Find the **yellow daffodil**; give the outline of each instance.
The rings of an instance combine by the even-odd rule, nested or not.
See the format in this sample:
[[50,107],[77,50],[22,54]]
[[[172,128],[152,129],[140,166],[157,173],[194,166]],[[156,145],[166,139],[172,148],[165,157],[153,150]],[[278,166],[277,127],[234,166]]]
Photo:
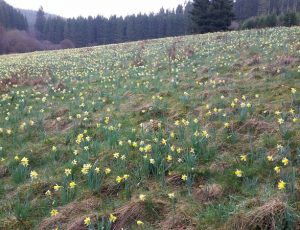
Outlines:
[[65,175],[67,176],[71,175],[71,172],[72,170],[68,168],[66,169],[65,170]]
[[56,184],[56,185],[53,186],[53,188],[55,191],[59,191],[60,190],[62,186],[60,186]]
[[110,168],[105,168],[104,172],[106,173],[104,174],[108,174],[112,171],[111,170]]
[[140,194],[139,197],[139,198],[141,201],[145,201],[146,197],[144,194]]
[[37,172],[33,170],[33,171],[30,172],[30,176],[32,180],[37,179],[38,175],[38,173]]
[[113,223],[117,220],[117,217],[112,214],[110,214],[109,219],[110,222]]
[[275,166],[274,169],[277,174],[280,173],[281,169],[280,166]]
[[72,180],[69,184],[69,187],[72,189],[74,189],[76,185],[77,184],[73,181]]
[[202,137],[208,138],[209,136],[208,132],[205,130],[203,130],[202,133]]
[[187,177],[188,179],[187,175],[183,174],[185,175],[182,175],[181,179],[184,181],[187,181]]
[[278,122],[280,125],[284,123],[284,121],[281,117],[280,119],[279,117]]
[[116,182],[119,183],[121,183],[123,178],[119,176],[116,177]]
[[144,225],[144,224],[141,220],[137,220],[136,224],[137,222],[137,225]]
[[281,180],[278,182],[278,189],[281,190],[285,189],[286,185],[286,182],[285,182]]
[[268,155],[267,158],[268,161],[273,161],[274,160],[272,155]]
[[52,215],[50,216],[54,216],[58,215],[58,210],[54,209],[52,209],[50,213]]
[[84,224],[87,226],[89,226],[91,224],[91,220],[90,217],[86,217],[84,220]]
[[28,158],[24,157],[21,159],[21,164],[26,167],[29,165],[29,161]]
[[129,176],[128,174],[124,174],[123,177],[124,180],[126,180],[130,177]]
[[169,193],[168,195],[169,199],[174,199],[175,197],[175,193],[173,192],[174,193]]
[[288,165],[289,161],[286,157],[282,159],[282,162],[285,166]]
[[172,161],[172,156],[170,155],[167,156],[167,160],[168,162]]
[[243,154],[244,155],[240,155],[241,162],[242,161],[247,161],[247,155]]
[[243,172],[241,170],[237,169],[235,172],[235,175],[238,177],[242,177]]

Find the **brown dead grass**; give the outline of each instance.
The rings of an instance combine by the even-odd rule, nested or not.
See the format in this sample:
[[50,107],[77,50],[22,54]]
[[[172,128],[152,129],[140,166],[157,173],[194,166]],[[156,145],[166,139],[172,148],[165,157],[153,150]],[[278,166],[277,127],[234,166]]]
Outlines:
[[169,184],[175,186],[179,186],[184,184],[183,180],[181,179],[181,175],[177,174],[173,174],[175,175],[168,176],[166,180],[167,184]]
[[183,215],[181,214],[176,214],[175,216],[171,215],[168,216],[164,221],[159,224],[159,229],[166,230],[190,230],[197,229],[193,226],[192,225],[191,220],[190,220]]
[[234,216],[229,221],[227,225],[228,229],[243,230],[253,230],[257,229],[266,230],[275,230],[277,221],[283,220],[285,211],[287,206],[280,198],[273,198],[260,206],[255,208],[251,211],[246,213],[238,214]]
[[[150,216],[147,216],[146,207],[146,203],[141,201],[131,201],[131,202],[118,209],[114,212],[114,215],[117,216],[117,219],[113,226],[113,230],[120,230],[125,227],[131,224],[137,220],[140,219],[142,220],[154,218]],[[155,213],[166,213],[164,212],[165,210],[164,209],[167,205],[166,201],[156,200],[152,202],[153,207]]]
[[160,121],[152,119],[150,121],[141,123],[140,125],[143,130],[147,132],[150,131],[157,131],[159,128]]
[[[63,228],[64,229],[74,229],[72,230],[86,229],[79,226],[81,226],[78,220],[82,220],[82,219],[85,214],[89,214],[96,208],[100,205],[100,200],[95,198],[89,198],[89,199],[81,201],[75,201],[63,207],[57,209],[59,211],[58,215],[44,219],[41,223],[39,227],[39,229],[43,230],[54,229],[59,223]],[[75,227],[74,223],[78,223],[77,227],[76,225]]]
[[8,168],[6,166],[0,165],[0,178],[2,178],[8,175]]
[[275,131],[275,126],[267,122],[255,119],[255,118],[249,120],[237,130],[240,132],[247,132],[249,130],[253,130],[256,134],[265,132],[272,133]]

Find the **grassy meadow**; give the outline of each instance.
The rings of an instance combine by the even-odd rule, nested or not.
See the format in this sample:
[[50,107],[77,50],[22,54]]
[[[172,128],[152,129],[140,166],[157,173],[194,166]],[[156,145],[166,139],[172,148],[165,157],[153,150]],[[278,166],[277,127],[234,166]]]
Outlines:
[[241,31],[169,38],[87,48],[0,56],[0,229],[67,229],[71,230],[86,229],[167,229],[300,229],[300,27]]

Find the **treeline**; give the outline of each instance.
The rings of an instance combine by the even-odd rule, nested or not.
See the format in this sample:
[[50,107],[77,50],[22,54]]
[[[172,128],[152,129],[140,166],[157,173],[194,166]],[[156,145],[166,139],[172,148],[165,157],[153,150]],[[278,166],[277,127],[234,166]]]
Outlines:
[[[46,20],[43,27],[37,28],[41,34],[41,38],[52,42],[57,43],[65,39],[71,40],[75,43],[76,47],[80,47],[93,45],[117,43],[147,39],[160,38],[170,36],[175,36],[187,34],[190,32],[190,24],[189,9],[192,7],[190,3],[184,7],[180,5],[174,10],[171,11],[162,9],[156,14],[152,13],[148,15],[144,14],[132,15],[124,17],[111,16],[109,19],[101,16],[85,18],[81,17],[69,19],[64,19],[60,17],[51,17]],[[40,15],[36,20],[41,20]],[[43,23],[37,22],[39,26]]]
[[21,12],[15,9],[11,6],[4,2],[5,1],[0,0],[0,25],[8,29],[28,30],[28,25],[27,20],[24,15],[20,13]]
[[241,24],[240,28],[243,29],[263,28],[270,27],[283,26],[287,26],[287,27],[299,25],[300,21],[300,14],[296,12],[292,11],[277,15],[273,13],[273,14],[262,16],[254,17],[247,19]]
[[298,0],[236,0],[236,1],[234,5],[234,12],[237,20],[244,20],[252,17],[270,15],[279,15],[288,13],[293,12],[300,12],[300,1]]
[[197,0],[189,1],[185,6],[179,5],[173,10],[164,10],[163,8],[157,13],[131,15],[124,17],[111,16],[109,19],[101,16],[83,18],[85,17],[71,18],[67,19],[60,17],[46,17],[42,6],[37,13],[34,29],[29,32],[27,20],[20,12],[9,5],[2,0],[0,0],[0,54],[7,53],[27,52],[37,50],[44,50],[99,45],[132,41],[159,38],[197,33],[202,33],[228,30],[233,19],[240,23],[240,28],[258,28],[278,26],[290,26],[299,24],[300,0]]

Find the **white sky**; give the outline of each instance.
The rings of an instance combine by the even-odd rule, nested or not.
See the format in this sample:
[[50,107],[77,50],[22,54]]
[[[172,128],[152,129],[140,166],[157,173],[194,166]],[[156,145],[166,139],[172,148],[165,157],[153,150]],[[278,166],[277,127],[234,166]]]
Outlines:
[[184,4],[187,0],[83,0],[85,1],[79,0],[4,0],[9,4],[17,8],[37,10],[41,6],[43,6],[45,12],[54,14],[59,15],[64,17],[91,16],[101,15],[107,17],[115,14],[118,16],[125,16],[129,14],[136,14],[140,12],[145,13],[153,12],[157,13],[162,6],[166,9],[171,9],[175,8],[179,4]]

